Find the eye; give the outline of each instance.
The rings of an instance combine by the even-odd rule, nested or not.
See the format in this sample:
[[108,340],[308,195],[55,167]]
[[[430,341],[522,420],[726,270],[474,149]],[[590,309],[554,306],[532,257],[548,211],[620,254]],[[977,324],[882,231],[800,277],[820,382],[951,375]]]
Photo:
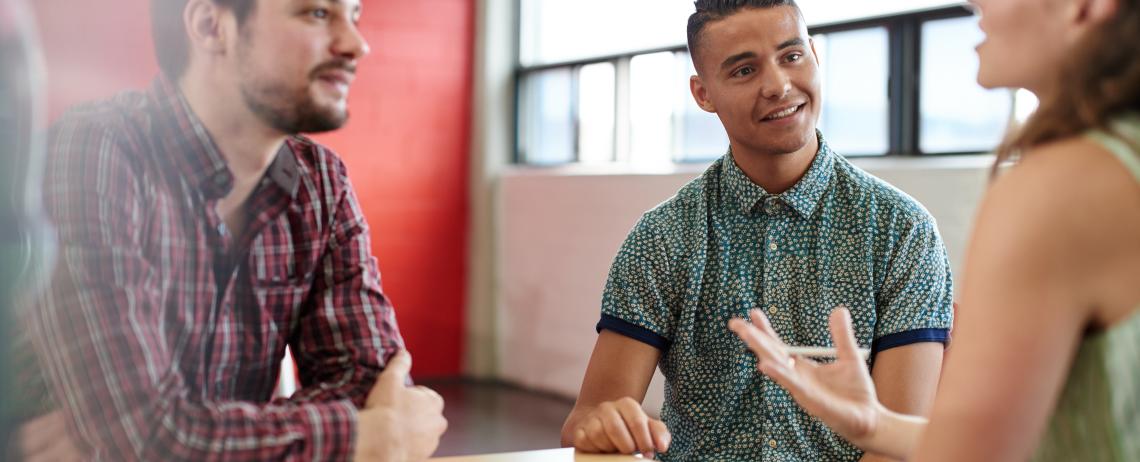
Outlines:
[[790,54],[786,57],[786,61],[790,63],[798,62],[799,61],[803,58],[803,54],[798,52]]
[[756,71],[750,66],[745,66],[735,71],[732,75],[735,77],[744,77],[750,75]]
[[330,10],[322,8],[311,10],[310,15],[317,19],[327,19],[330,15]]

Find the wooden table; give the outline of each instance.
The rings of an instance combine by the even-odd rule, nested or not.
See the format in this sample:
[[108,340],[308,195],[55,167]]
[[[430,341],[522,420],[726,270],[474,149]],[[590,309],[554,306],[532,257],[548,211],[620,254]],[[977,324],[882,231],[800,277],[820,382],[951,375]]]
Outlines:
[[620,462],[645,461],[642,458],[624,455],[604,455],[576,453],[573,448],[561,448],[563,449],[542,450],[508,453],[440,458],[430,460],[442,462]]

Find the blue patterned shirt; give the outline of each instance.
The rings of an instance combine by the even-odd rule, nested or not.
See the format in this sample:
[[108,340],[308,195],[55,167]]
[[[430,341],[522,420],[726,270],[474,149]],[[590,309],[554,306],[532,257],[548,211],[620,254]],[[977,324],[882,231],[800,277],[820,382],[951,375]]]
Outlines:
[[834,155],[820,135],[820,149],[804,177],[788,191],[774,196],[749,180],[728,153],[670,199],[645,214],[630,233],[614,261],[604,293],[599,331],[604,328],[651,345],[663,351],[659,366],[666,378],[663,418],[674,438],[665,460],[856,461],[862,453],[797,406],[786,391],[755,369],[755,358],[726,326],[731,317],[744,317],[751,308],[762,308],[786,343],[795,346],[829,346],[828,314],[838,305],[850,307],[859,344],[876,352],[917,342],[947,342],[952,319],[952,281],[948,257],[931,215],[913,198]]

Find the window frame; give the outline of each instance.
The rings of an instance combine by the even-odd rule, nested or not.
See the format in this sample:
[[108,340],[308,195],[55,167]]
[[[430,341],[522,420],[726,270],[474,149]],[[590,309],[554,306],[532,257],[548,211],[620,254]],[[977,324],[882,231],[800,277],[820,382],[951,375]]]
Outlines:
[[[937,152],[922,152],[920,148],[921,130],[920,118],[922,25],[929,21],[966,17],[975,15],[966,5],[953,5],[931,9],[841,22],[809,26],[809,36],[879,27],[886,28],[888,35],[888,149],[885,153],[854,156],[863,158],[872,157],[907,158],[985,154],[989,151]],[[634,56],[664,52],[689,52],[685,44],[577,59],[523,66],[517,44],[522,32],[521,16],[515,22],[516,50],[514,54],[514,120],[511,161],[512,165],[539,168],[555,167],[580,163],[578,141],[580,132],[576,94],[572,101],[574,120],[574,160],[568,163],[550,164],[533,164],[526,161],[521,93],[530,75],[550,69],[569,68],[576,89],[579,68],[586,65],[611,61],[615,67],[615,143],[614,162],[619,163],[629,154],[628,133],[623,133],[629,98],[629,65]],[[682,159],[672,158],[671,162],[678,165],[708,163],[708,159]],[[521,0],[515,0],[516,9],[521,6]]]

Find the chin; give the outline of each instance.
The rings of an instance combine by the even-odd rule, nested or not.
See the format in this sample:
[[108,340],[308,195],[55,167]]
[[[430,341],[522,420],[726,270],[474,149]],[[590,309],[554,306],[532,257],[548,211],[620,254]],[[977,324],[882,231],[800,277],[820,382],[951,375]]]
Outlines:
[[815,128],[812,126],[810,130],[806,130],[780,143],[781,152],[790,154],[800,151],[814,140],[816,136]]

